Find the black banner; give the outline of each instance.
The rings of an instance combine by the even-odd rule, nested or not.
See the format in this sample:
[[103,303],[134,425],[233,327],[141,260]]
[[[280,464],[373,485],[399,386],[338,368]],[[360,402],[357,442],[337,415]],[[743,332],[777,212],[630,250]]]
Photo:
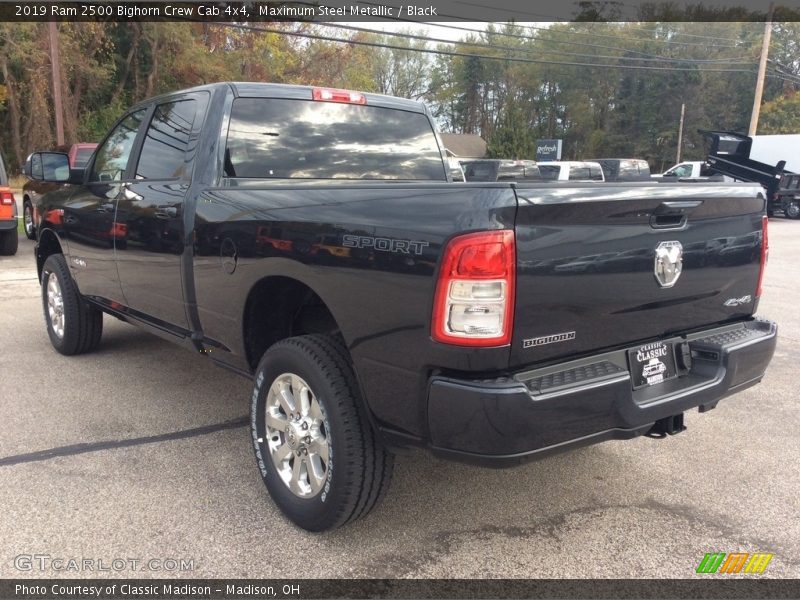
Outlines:
[[[458,0],[371,0],[223,1],[107,1],[97,0],[75,1],[0,1],[0,21],[70,21],[122,22],[142,21],[249,22],[334,22],[338,21],[453,22],[492,22],[634,21],[766,21],[770,0],[713,0],[699,4],[695,0],[606,2],[548,0],[532,3],[522,0],[477,0],[473,2]],[[795,2],[776,2],[774,21],[800,21],[800,11]]]
[[711,574],[707,578],[687,580],[587,580],[376,580],[325,580],[321,579],[241,580],[178,579],[172,580],[94,579],[0,580],[0,598],[33,600],[126,599],[155,600],[177,598],[194,599],[251,599],[394,598],[476,599],[481,598],[545,598],[562,599],[571,598],[604,599],[628,598],[661,599],[703,598],[714,599],[800,599],[800,579],[782,580],[757,578],[731,579]]

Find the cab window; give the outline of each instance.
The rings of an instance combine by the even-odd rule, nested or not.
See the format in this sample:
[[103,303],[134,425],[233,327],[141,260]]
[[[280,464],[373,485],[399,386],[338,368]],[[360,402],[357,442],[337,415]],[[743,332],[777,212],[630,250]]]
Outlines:
[[692,170],[692,165],[688,164],[680,164],[667,171],[665,174],[667,176],[672,176],[682,178],[691,176]]
[[120,181],[124,176],[137,134],[148,109],[141,109],[129,115],[120,122],[97,151],[89,180],[95,182],[109,182]]
[[189,99],[157,105],[146,133],[136,171],[136,179],[178,179],[188,175],[190,143],[197,143],[191,136],[197,110],[197,100]]

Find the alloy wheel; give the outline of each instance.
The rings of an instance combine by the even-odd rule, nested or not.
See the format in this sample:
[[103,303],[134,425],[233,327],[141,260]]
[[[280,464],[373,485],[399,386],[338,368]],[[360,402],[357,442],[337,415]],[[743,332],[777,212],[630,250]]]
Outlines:
[[302,498],[314,498],[324,487],[328,477],[331,447],[325,420],[324,410],[314,392],[305,380],[293,373],[285,373],[278,376],[271,385],[267,395],[264,415],[269,453],[280,478],[293,494]]

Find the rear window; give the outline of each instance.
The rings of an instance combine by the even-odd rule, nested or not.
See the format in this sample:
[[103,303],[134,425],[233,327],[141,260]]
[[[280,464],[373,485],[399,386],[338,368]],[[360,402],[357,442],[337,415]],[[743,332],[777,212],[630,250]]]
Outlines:
[[569,178],[571,180],[586,180],[591,179],[589,167],[579,166],[575,166],[570,169]]
[[79,148],[77,151],[75,156],[74,167],[84,167],[94,152],[94,148]]
[[538,167],[542,178],[546,180],[558,180],[559,175],[561,166],[547,165],[539,165]]
[[639,170],[636,162],[629,160],[620,161],[619,174],[620,177],[638,177],[639,173]]
[[495,181],[498,175],[498,168],[497,164],[489,162],[474,162],[470,163],[462,163],[462,165],[465,175],[467,181],[475,181],[482,182]]
[[401,110],[362,105],[284,99],[238,98],[233,104],[226,148],[224,169],[226,177],[247,178],[335,179],[362,180],[429,180],[446,181],[445,168],[434,132],[426,115]]

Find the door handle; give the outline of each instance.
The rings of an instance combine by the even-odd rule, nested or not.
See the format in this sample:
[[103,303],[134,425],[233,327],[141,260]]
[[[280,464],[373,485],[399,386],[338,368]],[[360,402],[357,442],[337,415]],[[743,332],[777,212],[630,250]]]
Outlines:
[[663,202],[655,209],[650,218],[650,224],[653,229],[679,229],[684,227],[690,213],[700,206],[704,202],[701,200],[691,201],[667,201]]
[[127,200],[132,201],[139,201],[143,200],[143,196],[135,192],[125,185],[123,187],[123,195]]
[[176,218],[178,213],[177,207],[173,206],[166,206],[164,207],[160,207],[155,213],[156,218],[167,219]]

